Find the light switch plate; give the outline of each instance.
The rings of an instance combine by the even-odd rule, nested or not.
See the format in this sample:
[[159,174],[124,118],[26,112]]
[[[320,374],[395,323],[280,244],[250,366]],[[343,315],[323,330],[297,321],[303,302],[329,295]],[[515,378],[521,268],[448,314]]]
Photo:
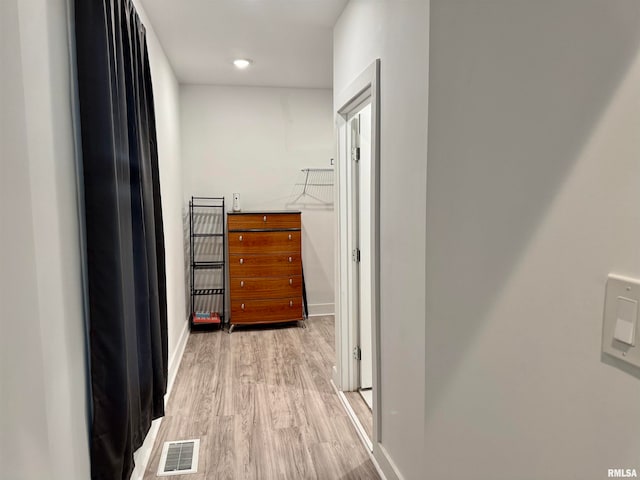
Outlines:
[[614,332],[614,339],[635,347],[635,331],[638,319],[638,301],[624,297],[619,296],[616,300],[617,306],[616,322]]
[[602,352],[640,368],[640,349],[638,340],[638,317],[640,298],[640,281],[616,275],[609,275],[606,287],[602,344]]

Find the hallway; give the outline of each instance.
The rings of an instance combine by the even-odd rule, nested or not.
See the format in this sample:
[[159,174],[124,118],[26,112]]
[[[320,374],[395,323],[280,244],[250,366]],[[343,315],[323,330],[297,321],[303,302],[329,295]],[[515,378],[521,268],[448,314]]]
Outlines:
[[310,318],[307,329],[290,326],[236,330],[231,335],[218,331],[191,334],[175,382],[144,479],[154,479],[164,441],[201,438],[198,474],[161,478],[189,480],[244,479],[268,480],[273,479],[375,479],[379,478],[369,457],[330,383],[330,376],[334,355],[334,321],[333,316]]

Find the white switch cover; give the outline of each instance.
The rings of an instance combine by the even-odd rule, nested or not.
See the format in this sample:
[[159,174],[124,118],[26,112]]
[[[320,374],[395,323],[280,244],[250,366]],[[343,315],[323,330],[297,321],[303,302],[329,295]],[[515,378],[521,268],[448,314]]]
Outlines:
[[638,348],[638,314],[640,299],[640,281],[615,275],[609,275],[606,288],[603,331],[602,348],[603,352],[636,366],[640,368],[640,348]]
[[635,300],[623,297],[616,297],[617,308],[616,323],[614,333],[614,339],[635,347],[635,332],[637,320],[638,306],[638,302]]

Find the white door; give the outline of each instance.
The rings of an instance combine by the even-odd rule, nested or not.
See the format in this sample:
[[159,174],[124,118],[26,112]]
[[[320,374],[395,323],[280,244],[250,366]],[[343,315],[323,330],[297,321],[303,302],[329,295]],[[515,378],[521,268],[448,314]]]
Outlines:
[[[371,389],[373,381],[372,334],[372,306],[371,235],[371,130],[371,105],[368,101],[352,118],[352,147],[360,148],[358,152],[353,152],[355,157],[352,162],[354,183],[354,238],[356,246],[359,251],[357,296],[358,308],[358,342],[360,350],[359,373],[359,386],[361,390]],[[364,397],[371,408],[370,395]]]

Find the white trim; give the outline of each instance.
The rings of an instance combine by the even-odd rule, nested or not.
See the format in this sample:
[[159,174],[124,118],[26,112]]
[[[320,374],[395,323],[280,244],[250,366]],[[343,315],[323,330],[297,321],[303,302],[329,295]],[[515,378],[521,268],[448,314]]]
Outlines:
[[162,422],[162,417],[153,421],[142,446],[134,452],[134,459],[135,467],[131,475],[130,480],[143,480],[144,474],[148,466],[156,439]]
[[309,304],[308,307],[309,310],[308,317],[312,317],[327,316],[335,315],[335,303],[321,303],[319,304]]
[[342,114],[345,112],[345,107],[358,97],[360,97],[365,90],[378,80],[379,76],[379,71],[380,59],[376,59],[348,86],[336,96],[337,101],[336,104],[339,108],[337,113]]
[[187,343],[190,331],[189,326],[189,322],[185,321],[182,331],[175,350],[172,357],[169,362],[167,394],[165,396],[165,404],[168,399],[171,392]]
[[389,477],[377,460],[372,451],[372,444],[353,410],[348,402],[343,392],[338,389],[335,383],[331,381],[332,386],[338,396],[343,407],[347,413],[367,451],[368,455],[381,479],[382,480],[400,480],[400,478],[393,476]]
[[348,389],[349,379],[349,347],[343,348],[343,343],[347,345],[350,343],[350,333],[348,327],[348,322],[342,322],[343,318],[348,318],[349,307],[346,286],[348,282],[348,270],[344,258],[348,251],[346,232],[348,231],[346,214],[342,214],[342,208],[346,209],[347,183],[342,177],[347,175],[342,172],[346,145],[346,122],[342,116],[336,114],[336,130],[337,134],[336,143],[337,150],[336,155],[334,199],[334,203],[338,206],[336,218],[335,265],[335,311],[336,315],[335,319],[336,385],[339,389]]
[[[142,446],[134,453],[135,468],[131,475],[130,480],[143,480],[144,475],[151,457],[152,452],[163,417],[153,421],[150,429],[146,436]],[[164,397],[165,406],[170,396],[180,364],[183,357],[190,331],[189,328],[189,322],[186,320],[177,345],[169,362],[167,392]]]
[[346,396],[343,392],[338,390],[332,382],[332,386],[333,386],[342,404],[355,427],[358,434],[368,451],[372,452],[373,448],[371,440],[367,434],[365,429],[357,415],[353,409]]
[[351,157],[353,136],[353,123],[354,116],[362,107],[362,103],[369,103],[371,99],[370,87],[367,87],[364,92],[359,93],[357,98],[352,99],[345,108],[349,111],[341,112],[346,122],[347,140],[343,165],[346,169],[346,178],[345,182],[348,186],[346,201],[347,230],[346,234],[347,242],[347,268],[348,272],[347,293],[349,305],[348,324],[350,329],[348,347],[348,387],[342,390],[353,391],[359,388],[359,364],[351,354],[359,345],[359,322],[361,306],[360,301],[360,266],[352,260],[352,252],[359,247],[358,206],[358,170]]
[[378,443],[374,448],[373,457],[377,459],[379,463],[379,466],[384,473],[384,476],[389,480],[405,480],[405,477],[401,474],[399,470],[382,444]]
[[350,215],[350,207],[348,203],[349,167],[350,157],[347,150],[347,115],[369,97],[372,111],[371,164],[371,254],[372,290],[371,294],[373,378],[373,436],[372,441],[374,445],[381,443],[380,426],[381,421],[380,362],[380,319],[379,314],[380,252],[379,248],[380,228],[379,224],[380,160],[380,62],[378,58],[366,69],[342,92],[337,97],[336,126],[338,150],[337,154],[336,181],[338,186],[336,190],[338,208],[337,223],[337,237],[336,316],[336,384],[339,390],[355,390],[357,386],[357,366],[351,355],[355,339],[351,311],[355,308],[350,304],[352,271],[351,252],[349,247]]

